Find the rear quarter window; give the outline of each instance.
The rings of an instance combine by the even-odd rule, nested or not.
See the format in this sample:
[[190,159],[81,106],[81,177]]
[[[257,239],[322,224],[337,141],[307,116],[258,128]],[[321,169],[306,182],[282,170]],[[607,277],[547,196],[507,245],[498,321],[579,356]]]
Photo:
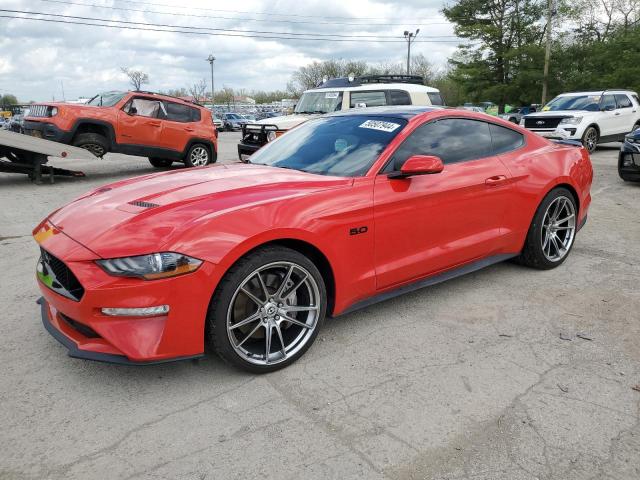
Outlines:
[[492,150],[493,155],[506,153],[517,149],[524,145],[524,136],[520,133],[505,127],[493,124],[489,124],[489,129],[491,134]]
[[390,105],[410,105],[412,104],[410,96],[407,91],[401,90],[389,90]]
[[443,106],[444,102],[440,93],[438,92],[428,92],[428,96],[432,105]]

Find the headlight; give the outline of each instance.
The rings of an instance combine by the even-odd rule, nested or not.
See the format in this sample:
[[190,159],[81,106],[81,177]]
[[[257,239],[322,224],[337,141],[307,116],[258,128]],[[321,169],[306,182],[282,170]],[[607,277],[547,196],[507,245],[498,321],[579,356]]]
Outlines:
[[574,125],[579,124],[582,120],[583,117],[565,117],[567,118],[563,118],[560,122],[560,124],[565,124]]
[[625,141],[631,143],[640,143],[640,139],[636,139],[634,136],[628,135],[626,136],[625,137]]
[[58,111],[58,108],[56,107],[52,107],[50,111],[50,116],[52,117],[56,115],[57,115]]
[[276,132],[274,131],[270,131],[267,135],[267,141],[270,142],[276,139],[277,137]]
[[101,260],[97,261],[98,265],[102,267],[107,273],[114,276],[135,277],[151,280],[176,276],[192,272],[198,269],[202,261],[179,253],[171,252],[164,252],[147,255]]
[[525,121],[524,117],[520,119],[519,124],[521,126],[525,126]]

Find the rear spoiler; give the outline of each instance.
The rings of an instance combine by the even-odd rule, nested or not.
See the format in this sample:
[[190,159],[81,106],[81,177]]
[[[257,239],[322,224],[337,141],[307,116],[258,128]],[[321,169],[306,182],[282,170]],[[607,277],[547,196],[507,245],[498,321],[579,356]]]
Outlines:
[[576,140],[570,140],[556,139],[552,139],[551,141],[558,144],[564,145],[568,145],[576,147],[581,147],[583,146],[581,142]]

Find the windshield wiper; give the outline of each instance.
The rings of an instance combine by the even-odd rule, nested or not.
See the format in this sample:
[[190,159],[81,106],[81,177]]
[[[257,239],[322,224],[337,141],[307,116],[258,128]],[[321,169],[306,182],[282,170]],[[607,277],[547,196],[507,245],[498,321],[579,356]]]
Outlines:
[[300,111],[295,113],[302,114],[323,114],[327,113],[327,112],[319,110],[314,110],[316,111]]

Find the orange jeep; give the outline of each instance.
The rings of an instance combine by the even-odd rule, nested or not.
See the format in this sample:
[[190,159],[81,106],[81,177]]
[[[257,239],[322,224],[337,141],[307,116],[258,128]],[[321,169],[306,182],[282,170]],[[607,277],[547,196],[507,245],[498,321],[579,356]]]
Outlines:
[[143,91],[120,92],[112,91],[96,95],[87,104],[45,103],[31,105],[23,126],[26,134],[84,148],[101,158],[107,151],[148,157],[154,167],[168,167],[175,161],[183,162],[189,167],[209,165],[217,160],[217,134],[210,111],[202,106],[177,98]]

